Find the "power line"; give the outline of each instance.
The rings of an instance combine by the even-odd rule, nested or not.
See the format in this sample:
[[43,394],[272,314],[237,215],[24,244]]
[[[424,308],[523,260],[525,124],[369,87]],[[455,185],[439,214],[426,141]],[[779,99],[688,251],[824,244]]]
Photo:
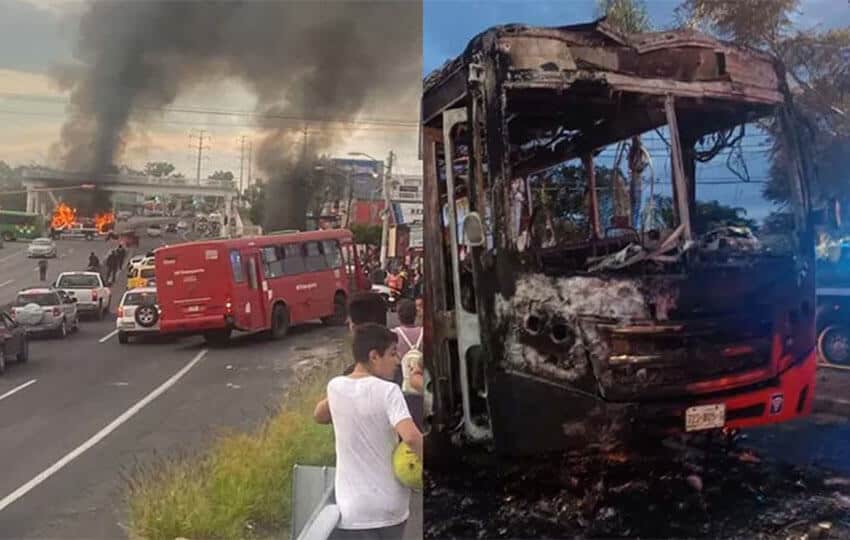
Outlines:
[[[233,116],[301,122],[311,122],[346,123],[393,126],[418,127],[418,120],[409,120],[394,118],[374,118],[342,119],[330,117],[308,117],[292,114],[280,114],[231,109],[183,106],[164,106],[160,107],[139,105],[132,107],[134,109],[185,114],[197,114],[221,116]],[[69,101],[62,98],[28,96],[21,94],[0,93],[0,98],[23,101],[61,105],[69,105]]]
[[[304,122],[315,122],[309,119],[303,119],[299,121],[302,125],[288,127],[280,126],[271,126],[258,123],[221,123],[205,121],[182,121],[163,119],[145,121],[145,125],[161,125],[166,124],[170,125],[238,128],[257,128],[266,130],[275,129],[301,132]],[[412,126],[359,124],[355,122],[338,121],[350,127],[340,125],[336,126],[328,125],[318,129],[310,130],[310,134],[319,134],[331,131],[341,131],[350,132],[355,130],[364,131],[393,131],[418,129],[417,125]],[[38,113],[27,111],[20,111],[0,110],[0,114],[58,119],[63,119],[67,116],[63,114]]]

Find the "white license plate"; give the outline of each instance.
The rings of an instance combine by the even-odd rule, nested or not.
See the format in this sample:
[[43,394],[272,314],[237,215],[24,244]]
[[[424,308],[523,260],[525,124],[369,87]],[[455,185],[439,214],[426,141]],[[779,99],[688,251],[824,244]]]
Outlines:
[[718,428],[722,428],[725,424],[725,404],[714,404],[712,405],[706,405],[690,407],[686,410],[685,419],[685,429],[687,432]]
[[196,312],[200,311],[200,306],[189,306],[187,309],[188,312]]

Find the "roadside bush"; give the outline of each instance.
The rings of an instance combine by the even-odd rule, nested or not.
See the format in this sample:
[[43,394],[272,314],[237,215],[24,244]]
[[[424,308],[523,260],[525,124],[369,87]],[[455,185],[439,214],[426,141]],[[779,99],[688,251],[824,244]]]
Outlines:
[[313,406],[324,394],[327,381],[342,370],[341,363],[334,362],[298,376],[280,409],[253,433],[229,433],[219,437],[210,450],[204,455],[163,461],[136,471],[129,480],[129,529],[131,537],[149,540],[184,538],[196,539],[268,537],[284,531],[290,520],[292,469],[296,463],[307,465],[334,465],[334,444],[332,427],[317,425],[312,418]]

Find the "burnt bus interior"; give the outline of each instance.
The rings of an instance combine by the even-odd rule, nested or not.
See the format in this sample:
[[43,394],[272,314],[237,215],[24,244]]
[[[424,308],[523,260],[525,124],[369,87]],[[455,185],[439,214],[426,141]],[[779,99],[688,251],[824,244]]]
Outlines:
[[[763,383],[779,370],[773,335],[779,323],[790,327],[792,358],[802,358],[811,348],[811,307],[807,302],[811,272],[800,279],[801,254],[812,250],[804,162],[781,69],[769,56],[737,49],[691,30],[624,36],[601,22],[558,28],[494,27],[473,39],[464,54],[427,78],[423,98],[423,157],[425,168],[426,299],[428,306],[426,352],[434,404],[429,428],[514,449],[562,448],[567,438],[586,440],[588,419],[611,416],[612,404],[676,399],[697,392],[723,389]],[[783,214],[756,234],[744,227],[715,227],[700,217],[698,202],[710,186],[701,187],[696,165],[727,156],[759,122],[779,122],[793,159]],[[641,154],[634,138],[655,132],[669,147],[669,198],[654,197],[655,183],[640,185],[614,170],[640,169]],[[481,242],[465,242],[467,225],[484,229]],[[628,156],[621,141],[638,150]],[[761,413],[731,410],[730,416]]]

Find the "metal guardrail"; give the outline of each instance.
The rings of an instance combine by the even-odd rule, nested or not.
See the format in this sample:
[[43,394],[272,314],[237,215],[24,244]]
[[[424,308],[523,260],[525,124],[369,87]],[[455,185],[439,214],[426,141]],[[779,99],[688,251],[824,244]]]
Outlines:
[[334,490],[335,467],[326,467],[295,465],[293,471],[293,480],[291,526],[291,540],[328,540],[340,519],[340,512],[335,503]]

